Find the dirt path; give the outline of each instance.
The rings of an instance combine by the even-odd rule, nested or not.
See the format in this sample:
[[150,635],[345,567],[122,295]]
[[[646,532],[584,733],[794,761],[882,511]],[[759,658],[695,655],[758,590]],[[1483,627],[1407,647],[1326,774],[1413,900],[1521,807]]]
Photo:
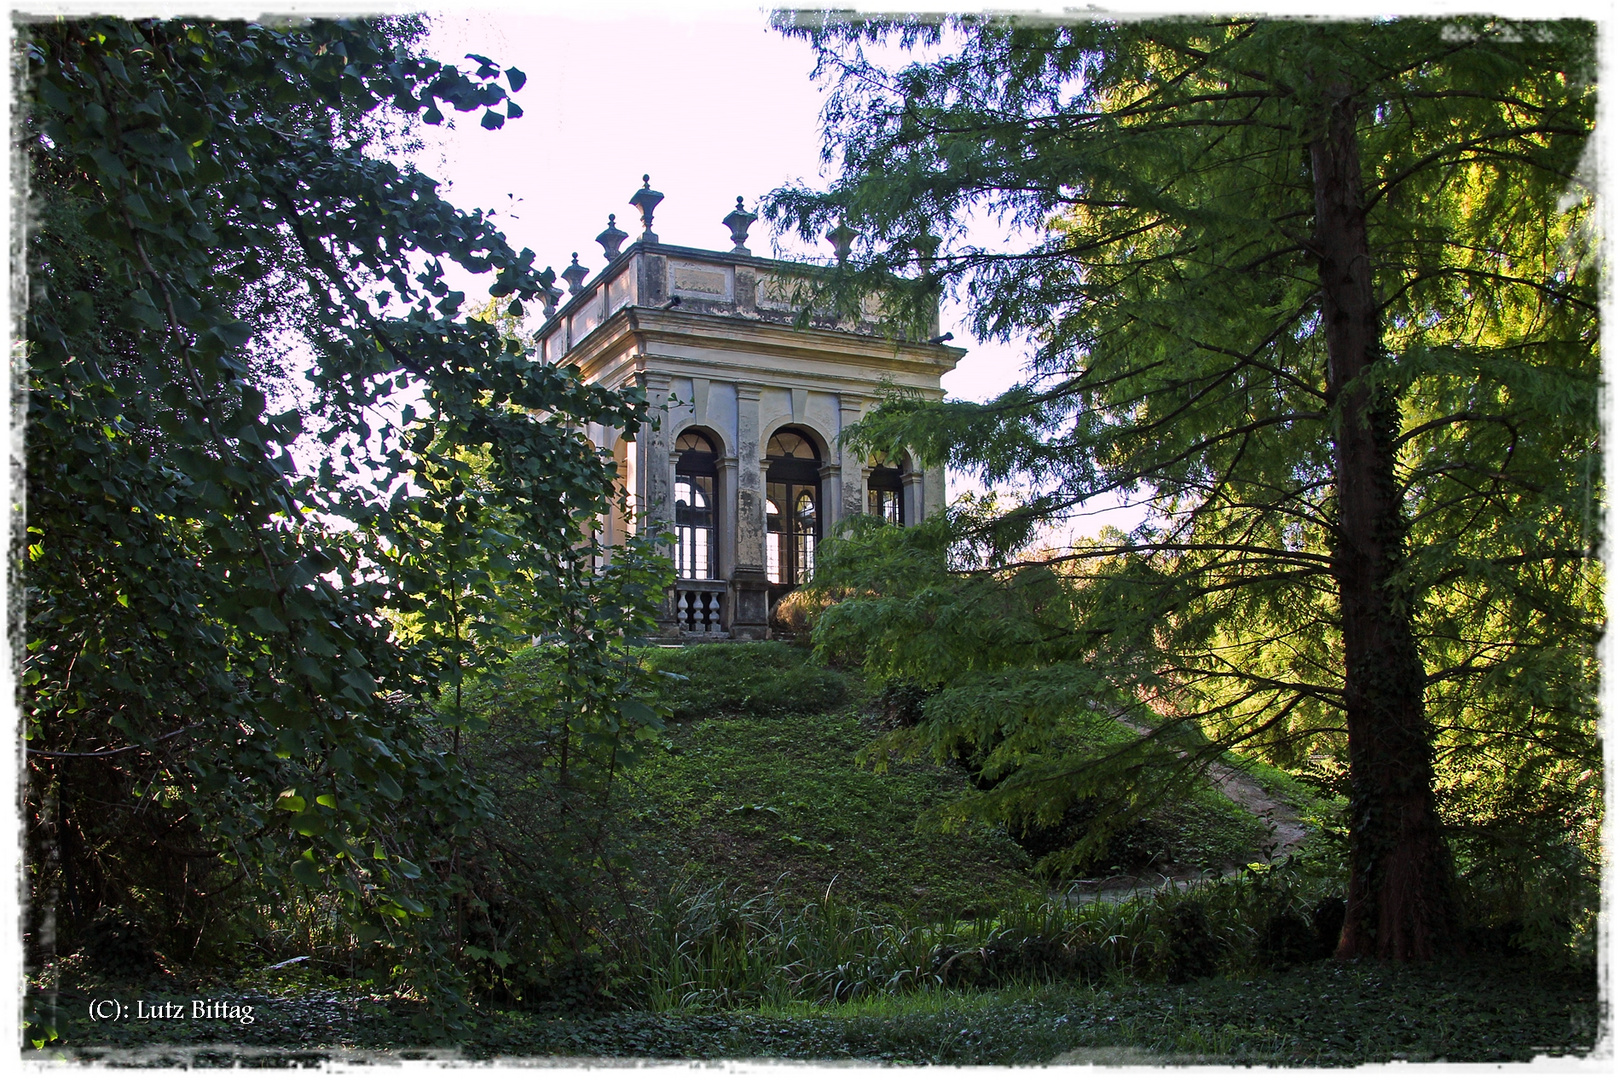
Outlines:
[[[1210,778],[1227,797],[1261,819],[1270,831],[1269,844],[1271,848],[1269,859],[1273,860],[1298,850],[1308,833],[1295,807],[1267,793],[1263,787],[1250,776],[1222,763],[1213,763],[1209,770]],[[1264,856],[1267,852],[1256,853]]]
[[[1210,780],[1225,796],[1257,817],[1267,826],[1269,834],[1261,849],[1243,861],[1275,861],[1295,851],[1303,844],[1307,831],[1294,806],[1270,794],[1253,778],[1233,767],[1215,761],[1207,769]],[[1152,873],[1076,880],[1060,895],[1069,905],[1099,901],[1116,903],[1174,885],[1181,886],[1204,880],[1212,880],[1216,876],[1204,871],[1181,871],[1172,873]],[[1120,718],[1115,719],[1137,731],[1144,730]],[[1231,866],[1219,876],[1225,876],[1237,870]]]

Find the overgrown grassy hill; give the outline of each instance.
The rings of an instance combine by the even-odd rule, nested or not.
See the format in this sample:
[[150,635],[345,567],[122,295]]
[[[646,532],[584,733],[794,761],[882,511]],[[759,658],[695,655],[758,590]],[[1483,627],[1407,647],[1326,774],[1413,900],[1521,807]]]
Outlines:
[[[818,665],[805,649],[776,641],[649,650],[648,662],[667,675],[666,700],[675,713],[665,739],[631,774],[630,817],[652,882],[723,885],[749,895],[771,892],[785,902],[821,899],[830,888],[841,901],[868,910],[908,911],[920,917],[972,916],[1040,897],[1055,883],[1032,874],[1032,856],[1002,828],[974,824],[952,833],[920,823],[925,814],[969,792],[968,774],[956,764],[901,763],[880,774],[859,762],[861,751],[882,732],[872,693],[859,676]],[[1123,832],[1087,871],[1099,876],[1126,871],[1228,865],[1251,856],[1264,832],[1254,817],[1212,790],[1162,809]]]
[[[773,643],[648,651],[647,662],[670,676],[664,697],[674,716],[663,740],[631,769],[623,796],[641,894],[632,898],[635,917],[606,925],[602,995],[530,994],[517,1009],[480,1001],[474,1027],[450,1031],[413,995],[358,992],[341,965],[304,964],[126,980],[82,969],[59,988],[36,987],[33,1008],[54,1015],[61,1039],[44,1053],[56,1059],[130,1064],[286,1066],[405,1058],[426,1048],[466,1057],[779,1058],[951,1064],[1025,1063],[1350,1065],[1385,1060],[1526,1060],[1538,1053],[1588,1053],[1603,1021],[1591,961],[1500,948],[1446,963],[1397,966],[1329,960],[1342,870],[1319,852],[1198,886],[1098,903],[1052,903],[1027,851],[1004,830],[983,826],[952,834],[916,827],[921,816],[969,791],[971,778],[957,763],[908,765],[877,775],[858,759],[882,728],[871,693],[857,676],[815,664],[804,649]],[[1254,819],[1212,792],[1166,807],[1115,846],[1130,858],[1243,859],[1258,830]],[[91,1001],[173,1002],[178,1018],[161,1026],[97,1021]],[[206,997],[253,1007],[253,1025],[231,1025],[226,1046],[217,1023],[187,1019],[190,1001]],[[1228,762],[1295,807],[1310,796],[1293,778],[1234,759]]]

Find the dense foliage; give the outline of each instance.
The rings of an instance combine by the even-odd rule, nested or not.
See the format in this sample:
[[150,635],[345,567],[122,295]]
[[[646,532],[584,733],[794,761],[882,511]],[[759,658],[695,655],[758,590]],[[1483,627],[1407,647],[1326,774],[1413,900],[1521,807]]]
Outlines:
[[22,36],[27,68],[23,146],[29,168],[25,713],[31,947],[36,958],[106,938],[178,961],[315,937],[348,957],[352,974],[439,992],[455,987],[466,883],[455,855],[492,811],[461,757],[463,674],[488,668],[510,644],[540,640],[568,677],[559,683],[574,730],[610,742],[656,718],[623,695],[636,689],[621,639],[662,595],[661,570],[643,547],[625,552],[615,574],[599,578],[588,526],[612,498],[613,468],[580,433],[587,422],[634,430],[645,402],[581,383],[577,371],[540,365],[491,323],[464,317],[445,265],[494,277],[489,289],[513,315],[553,286],[482,214],[445,203],[431,178],[386,159],[376,143],[451,111],[479,112],[488,130],[522,114],[510,97],[526,76],[476,56],[468,72],[418,55],[412,20],[250,24],[107,19],[36,22]]
[[[1239,20],[1042,23],[999,18],[852,20],[807,15],[782,24],[814,46],[832,90],[826,112],[827,158],[841,170],[829,190],[782,189],[768,212],[810,238],[836,218],[860,233],[849,291],[888,287],[901,322],[951,288],[969,300],[977,333],[1035,343],[1026,381],[986,405],[894,400],[861,426],[857,441],[1031,489],[1017,506],[979,506],[904,533],[868,528],[818,559],[818,583],[844,599],[820,619],[818,640],[887,674],[936,687],[912,748],[949,754],[968,741],[989,754],[1001,784],[976,802],[982,813],[1051,822],[1075,799],[1107,796],[1126,811],[1149,795],[1135,779],[1237,746],[1311,774],[1351,799],[1352,868],[1345,952],[1419,956],[1455,943],[1453,864],[1492,919],[1533,908],[1564,933],[1593,919],[1600,793],[1594,645],[1600,628],[1597,262],[1590,248],[1591,198],[1579,179],[1595,101],[1592,25],[1467,19],[1321,23]],[[1052,718],[1097,703],[1133,713],[1154,738],[1101,756],[1053,753]],[[1110,499],[1138,500],[1149,512],[1139,529],[1062,544],[1062,530]],[[1030,245],[982,246],[971,227],[986,217],[1022,227]],[[1037,525],[1060,525],[1056,548],[1031,547]]]

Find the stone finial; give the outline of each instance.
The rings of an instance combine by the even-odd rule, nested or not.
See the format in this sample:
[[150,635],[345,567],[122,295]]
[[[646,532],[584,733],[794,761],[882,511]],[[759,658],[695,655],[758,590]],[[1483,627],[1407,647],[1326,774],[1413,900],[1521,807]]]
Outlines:
[[[545,288],[543,292],[543,316],[548,319],[555,314],[558,302],[564,295],[562,290],[554,285]],[[546,272],[552,272],[552,268],[548,266]],[[554,281],[556,275],[553,273]]]
[[738,195],[735,209],[720,222],[729,229],[734,245],[733,254],[747,255],[752,254],[745,245],[749,229],[758,218],[757,214],[747,212],[744,207],[744,198]]
[[845,225],[840,218],[838,223],[825,234],[825,238],[833,244],[837,261],[841,264],[846,261],[857,233]]
[[580,292],[583,282],[589,276],[589,270],[578,263],[578,253],[574,251],[571,265],[562,272],[561,277],[569,283],[569,292],[571,296]]
[[610,214],[607,228],[594,239],[603,247],[606,259],[610,264],[619,254],[619,249],[628,234],[617,228],[615,223],[616,215]]
[[650,243],[658,243],[658,237],[652,232],[653,210],[662,200],[664,195],[650,188],[650,174],[643,174],[643,186],[629,199],[629,204],[638,208],[641,213],[644,231],[640,241]]

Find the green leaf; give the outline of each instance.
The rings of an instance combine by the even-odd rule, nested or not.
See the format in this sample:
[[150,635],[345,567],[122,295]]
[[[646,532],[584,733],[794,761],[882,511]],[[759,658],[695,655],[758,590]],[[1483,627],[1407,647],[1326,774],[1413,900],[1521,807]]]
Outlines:
[[260,606],[249,608],[247,614],[260,629],[270,633],[287,633],[289,629],[269,608]]

